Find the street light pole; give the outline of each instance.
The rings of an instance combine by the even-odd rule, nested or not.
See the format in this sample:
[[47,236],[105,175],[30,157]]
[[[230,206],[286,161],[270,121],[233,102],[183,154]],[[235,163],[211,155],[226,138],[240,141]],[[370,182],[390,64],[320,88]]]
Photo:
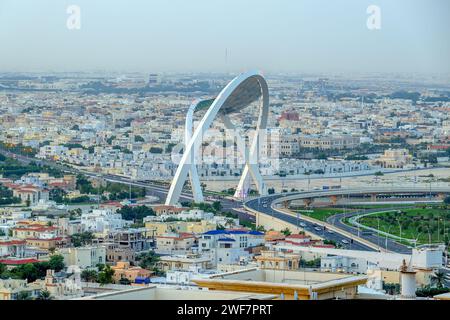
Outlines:
[[380,247],[380,224],[379,217],[377,214],[377,221],[378,225],[377,230],[377,239],[378,247]]
[[360,237],[360,224],[358,224],[358,237]]
[[429,186],[430,192],[429,197],[431,201],[432,196],[431,187],[432,180],[430,178]]
[[402,227],[400,221],[400,219],[397,219],[398,225],[399,223],[400,235],[400,242],[402,242]]
[[438,224],[438,236],[437,234],[438,240],[438,244],[440,240],[440,227],[439,223],[440,221],[440,217],[438,217],[437,226]]
[[429,242],[429,245],[431,245],[431,232],[429,231],[431,231],[429,226],[428,227]]
[[386,235],[385,242],[385,248],[387,252],[388,235],[389,234],[391,227],[392,229],[392,225],[391,225],[386,233],[385,237]]

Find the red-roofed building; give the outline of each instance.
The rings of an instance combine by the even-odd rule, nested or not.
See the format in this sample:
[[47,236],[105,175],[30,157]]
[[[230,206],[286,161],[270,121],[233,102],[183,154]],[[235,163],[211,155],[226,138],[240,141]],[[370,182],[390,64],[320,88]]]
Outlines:
[[26,242],[25,240],[9,238],[0,238],[0,258],[8,257],[12,257],[21,258],[25,256],[25,252]]
[[13,184],[13,181],[7,178],[4,178],[0,177],[0,184],[4,185],[4,186],[9,188],[8,185]]
[[335,248],[335,246],[331,244],[324,244],[322,240],[312,240],[312,238],[311,237],[304,234],[292,234],[288,236],[283,240],[276,242],[281,245],[305,246],[308,246],[324,248]]
[[189,210],[189,208],[178,207],[170,205],[155,205],[157,206],[153,206],[152,208],[155,212],[157,216],[162,215],[171,215],[180,213],[184,211]]
[[270,230],[266,232],[264,238],[266,242],[274,242],[281,241],[285,240],[286,236],[282,233],[280,231]]
[[13,196],[20,198],[23,204],[36,205],[40,200],[49,201],[49,193],[48,189],[41,188],[33,185],[14,185],[9,187],[13,190]]
[[117,211],[117,210],[122,208],[123,206],[120,202],[116,201],[107,201],[109,202],[102,203],[100,206],[101,209],[112,209],[113,211]]
[[20,239],[48,239],[58,237],[62,234],[59,228],[54,226],[48,226],[40,224],[17,224],[16,227],[12,228],[13,236]]
[[303,244],[308,243],[311,241],[311,237],[307,236],[303,234],[291,234],[285,238],[285,241],[290,243],[297,244]]
[[4,264],[8,266],[16,266],[31,263],[35,263],[40,262],[39,260],[32,258],[20,258],[14,259],[10,258],[12,259],[0,259],[0,263]]
[[299,121],[299,114],[297,112],[293,111],[287,112],[289,111],[286,111],[282,113],[279,119],[280,121],[284,120],[293,121]]
[[48,250],[63,247],[65,243],[65,239],[62,237],[55,237],[53,238],[30,238],[26,239],[26,242],[28,246],[32,247],[36,247],[42,249]]
[[450,148],[450,144],[445,144],[433,145],[431,144],[427,146],[428,151],[429,150],[444,151]]
[[156,252],[160,254],[185,254],[190,252],[193,246],[197,243],[197,239],[194,234],[190,233],[168,233],[156,237]]

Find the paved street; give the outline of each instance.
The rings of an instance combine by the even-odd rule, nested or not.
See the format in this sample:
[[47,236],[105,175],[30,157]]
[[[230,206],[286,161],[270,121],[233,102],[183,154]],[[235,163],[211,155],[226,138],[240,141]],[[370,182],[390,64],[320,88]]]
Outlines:
[[362,230],[358,230],[358,228],[350,226],[342,222],[342,219],[351,217],[356,216],[362,214],[380,211],[382,209],[371,209],[369,210],[359,211],[355,212],[338,214],[330,217],[327,220],[327,222],[339,228],[369,241],[388,250],[393,252],[400,253],[411,254],[412,249],[406,246],[388,238],[380,235],[380,236],[373,232],[362,232]]
[[[301,223],[305,225],[305,230],[325,239],[334,241],[342,246],[347,249],[360,250],[371,251],[375,250],[364,244],[354,241],[348,237],[347,237],[335,232],[324,231],[322,227],[322,231],[318,231],[314,229],[317,225],[306,220],[302,219],[301,215],[296,217],[286,214],[281,213],[275,210],[271,207],[271,203],[276,199],[286,195],[272,195],[248,201],[244,204],[252,209],[272,216],[297,226],[300,226]],[[348,241],[348,244],[344,244],[342,240]]]
[[[276,211],[271,207],[271,203],[278,198],[287,196],[284,194],[277,194],[250,200],[245,203],[248,207],[261,212],[290,223],[297,226],[304,224],[307,231],[317,235],[325,239],[334,241],[345,248],[357,250],[364,250],[375,251],[366,245],[339,233],[326,230],[316,231],[317,225],[302,218],[300,214],[296,217]],[[29,158],[21,155],[17,155],[6,151],[1,152],[8,156],[13,157],[24,163],[28,163],[34,161],[39,164],[51,166],[67,172],[76,173],[82,173],[91,177],[101,177],[111,182],[123,183],[129,185],[147,188],[147,194],[159,198],[162,204],[165,200],[168,190],[167,186],[154,183],[133,181],[131,179],[114,175],[104,175],[82,171],[52,161]],[[366,240],[382,248],[399,253],[410,253],[412,249],[383,236],[379,236],[375,233],[361,233],[357,228],[346,225],[341,220],[344,218],[353,216],[364,213],[374,212],[380,209],[376,209],[347,213],[338,214],[328,218],[327,222],[342,230],[349,232]],[[239,218],[249,220],[255,222],[255,216],[247,214],[242,210],[243,207],[241,201],[235,201],[224,198],[220,200],[224,211],[228,211],[238,214]],[[193,201],[189,189],[181,194],[180,200],[184,201]],[[342,242],[343,240],[348,242],[348,244]]]

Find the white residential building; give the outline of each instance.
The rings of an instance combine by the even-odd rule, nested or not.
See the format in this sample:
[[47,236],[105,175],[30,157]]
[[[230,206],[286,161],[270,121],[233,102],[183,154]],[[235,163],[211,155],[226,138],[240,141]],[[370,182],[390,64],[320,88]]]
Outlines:
[[62,248],[57,251],[64,257],[64,261],[65,265],[76,265],[82,269],[87,268],[92,268],[97,266],[97,264],[104,264],[106,261],[106,246],[87,246],[83,247],[67,248]]
[[233,230],[214,230],[203,233],[199,242],[199,252],[209,256],[213,265],[222,264],[237,264],[251,254],[249,248],[256,247],[264,244],[264,234],[257,231],[252,231],[235,229]]
[[89,213],[83,213],[81,216],[81,223],[86,231],[89,231],[97,233],[102,233],[113,230],[119,229],[125,227],[126,221],[122,219],[121,215],[114,212],[110,209],[95,209]]
[[335,272],[356,273],[366,273],[368,266],[368,260],[361,258],[348,257],[342,256],[327,256],[321,258],[321,271]]

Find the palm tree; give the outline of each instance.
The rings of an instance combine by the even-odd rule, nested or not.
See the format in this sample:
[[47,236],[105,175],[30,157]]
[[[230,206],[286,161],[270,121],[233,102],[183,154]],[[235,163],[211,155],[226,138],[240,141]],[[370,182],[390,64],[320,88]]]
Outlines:
[[87,270],[87,269],[82,271],[81,276],[82,279],[87,282],[94,282],[97,280],[98,276],[98,272],[95,270]]
[[256,229],[256,231],[263,232],[263,233],[267,231],[265,229],[264,226],[260,225],[259,225]]
[[113,276],[115,272],[109,265],[105,265],[101,272],[98,273],[98,282],[102,285],[113,283],[114,283],[114,281]]
[[432,283],[436,285],[437,288],[443,288],[443,286],[445,278],[445,273],[438,271],[439,272],[435,272],[435,273],[431,278]]
[[18,293],[17,300],[32,300],[32,298],[30,292],[26,291],[21,291]]
[[53,300],[53,298],[48,290],[43,290],[41,291],[40,291],[39,295],[36,300]]
[[230,229],[233,225],[234,227],[234,219],[228,218],[230,219],[226,219],[226,221],[225,226],[230,227]]
[[139,266],[145,269],[156,272],[155,273],[155,274],[159,274],[160,272],[159,268],[158,268],[160,260],[160,256],[156,255],[154,251],[148,251],[150,252],[143,253],[138,256],[137,257],[137,261],[139,262]]

